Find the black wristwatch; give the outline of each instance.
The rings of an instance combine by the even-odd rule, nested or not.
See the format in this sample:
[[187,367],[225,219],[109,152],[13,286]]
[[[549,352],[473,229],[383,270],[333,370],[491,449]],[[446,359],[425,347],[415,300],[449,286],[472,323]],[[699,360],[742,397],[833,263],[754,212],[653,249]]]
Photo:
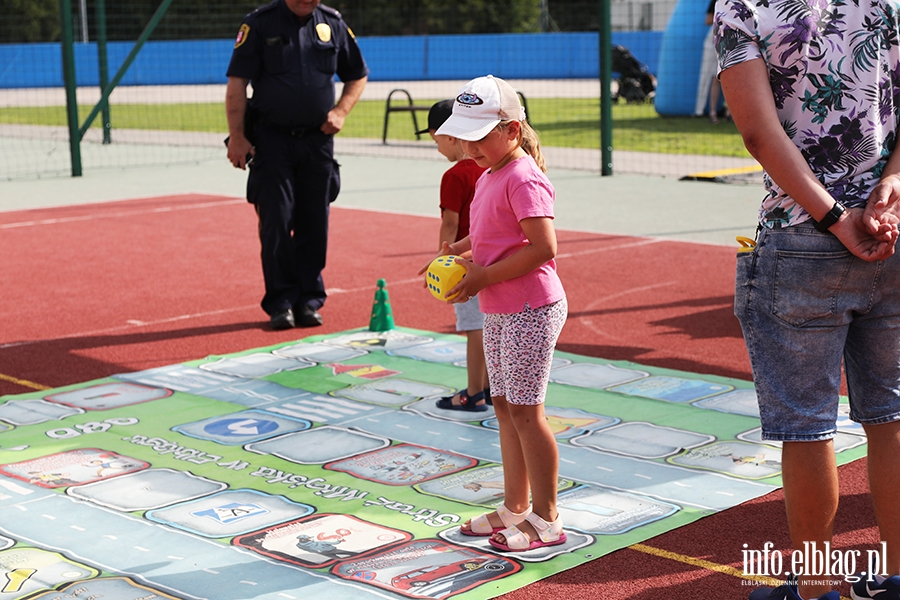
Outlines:
[[814,221],[815,229],[823,233],[827,232],[831,226],[835,224],[847,209],[839,202],[835,201],[834,205],[822,219],[821,221]]

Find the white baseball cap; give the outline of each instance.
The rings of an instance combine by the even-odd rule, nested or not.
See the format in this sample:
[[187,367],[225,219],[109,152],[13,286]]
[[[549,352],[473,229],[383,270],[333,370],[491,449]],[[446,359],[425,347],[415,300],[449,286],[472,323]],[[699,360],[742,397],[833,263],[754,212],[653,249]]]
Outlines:
[[436,134],[448,135],[467,141],[476,141],[483,138],[502,121],[514,120],[523,122],[526,118],[525,110],[512,86],[502,79],[488,75],[471,80],[462,87],[454,102],[451,115],[436,132]]

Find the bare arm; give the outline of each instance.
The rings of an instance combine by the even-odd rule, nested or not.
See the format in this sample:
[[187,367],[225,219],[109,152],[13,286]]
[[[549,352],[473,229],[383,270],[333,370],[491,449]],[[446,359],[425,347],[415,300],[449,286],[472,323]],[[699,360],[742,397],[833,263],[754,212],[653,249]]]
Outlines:
[[456,240],[459,226],[459,213],[448,209],[443,209],[441,213],[441,224],[439,234],[439,244],[441,247],[444,242],[450,244]]
[[367,76],[360,79],[346,82],[345,81],[341,95],[336,105],[328,114],[325,121],[321,127],[322,132],[331,135],[338,133],[343,127],[346,118],[359,99],[367,82]]
[[236,168],[246,169],[246,158],[248,154],[253,155],[255,151],[251,144],[244,134],[244,118],[247,102],[246,89],[249,83],[248,79],[233,77],[229,77],[227,82],[225,104],[227,121],[229,130],[228,159]]
[[[800,151],[789,138],[780,123],[777,113],[765,63],[761,58],[733,65],[721,73],[720,80],[729,108],[747,149],[759,162],[776,183],[817,221],[821,220],[833,206],[834,200],[814,174]],[[865,229],[862,209],[848,210],[829,230],[856,256],[870,261],[883,259],[893,253],[893,244],[877,238]]]

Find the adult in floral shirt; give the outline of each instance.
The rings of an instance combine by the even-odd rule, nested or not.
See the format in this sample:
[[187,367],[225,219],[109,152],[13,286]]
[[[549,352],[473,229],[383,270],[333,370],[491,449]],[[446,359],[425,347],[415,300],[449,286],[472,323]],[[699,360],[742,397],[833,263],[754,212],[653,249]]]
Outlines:
[[[894,152],[900,120],[900,17],[897,6],[886,0],[719,0],[714,23],[722,89],[748,151],[764,166],[766,193],[759,214],[759,233],[755,250],[737,256],[735,312],[741,323],[752,366],[764,439],[782,442],[782,472],[789,529],[794,549],[831,540],[839,493],[833,446],[843,361],[850,401],[850,417],[862,424],[868,437],[870,486],[882,540],[888,543],[885,573],[896,577],[866,577],[853,585],[853,599],[900,600],[900,458],[900,254],[895,253],[900,215],[900,152]],[[839,599],[828,576],[806,571],[796,580],[775,588],[760,588],[750,593],[750,600]]]

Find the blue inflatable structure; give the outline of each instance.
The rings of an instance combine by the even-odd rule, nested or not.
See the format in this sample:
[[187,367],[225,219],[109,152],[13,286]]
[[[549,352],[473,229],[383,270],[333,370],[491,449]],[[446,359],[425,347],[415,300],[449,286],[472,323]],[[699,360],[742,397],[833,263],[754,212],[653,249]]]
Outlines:
[[694,114],[701,67],[704,40],[709,29],[705,22],[709,0],[680,0],[673,11],[663,36],[659,57],[655,103],[655,108],[658,113],[665,116],[689,116]]

